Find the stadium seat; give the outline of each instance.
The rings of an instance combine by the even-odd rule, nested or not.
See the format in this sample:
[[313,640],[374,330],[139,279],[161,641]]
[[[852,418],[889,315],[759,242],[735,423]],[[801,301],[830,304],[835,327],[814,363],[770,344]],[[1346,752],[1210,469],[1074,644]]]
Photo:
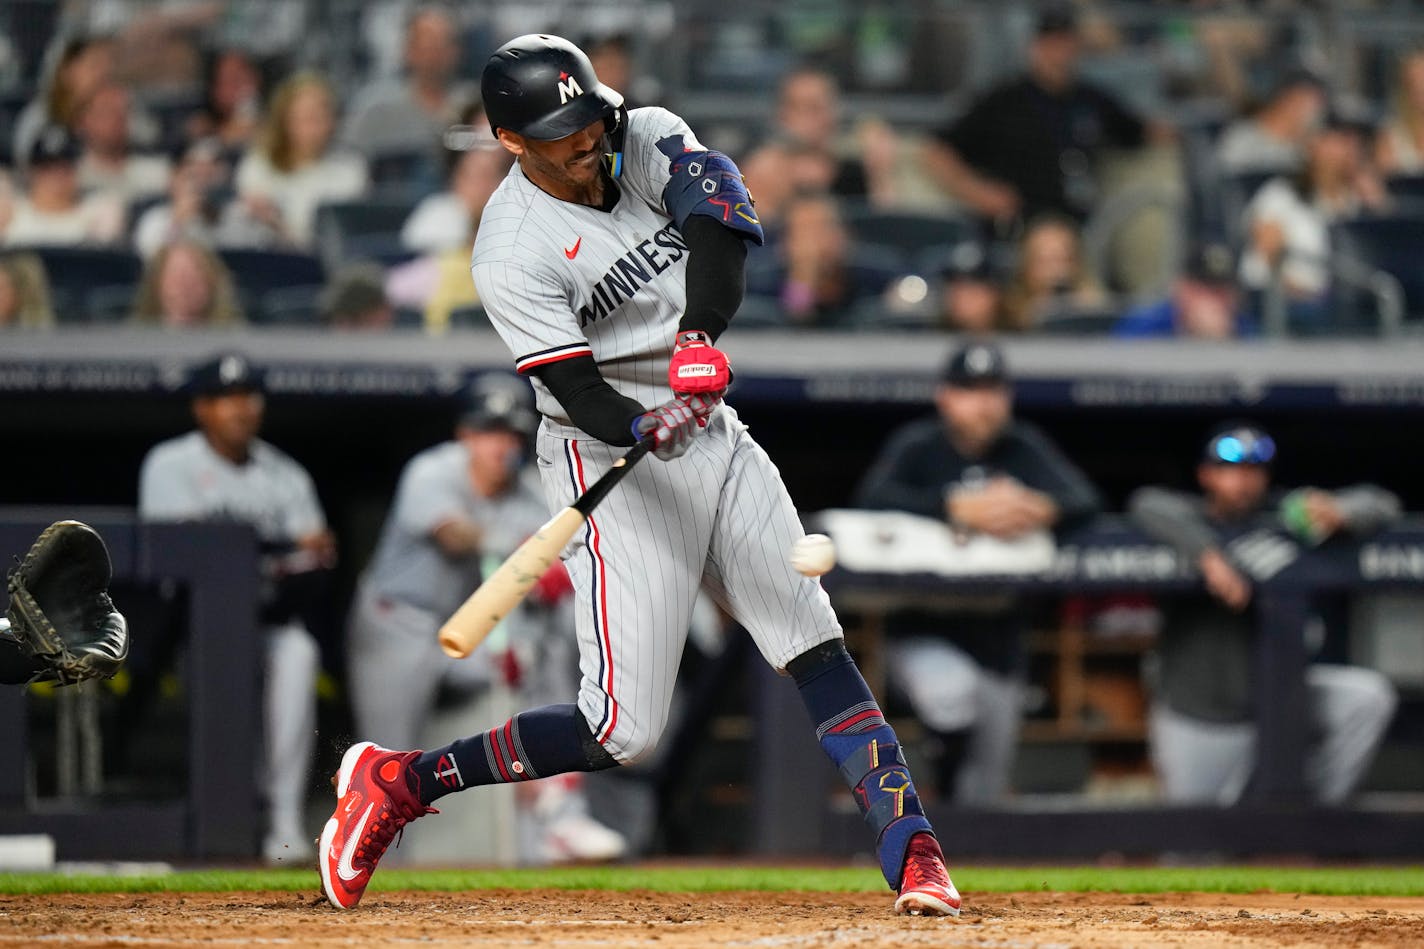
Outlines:
[[315,326],[321,324],[320,299],[323,287],[319,285],[305,285],[271,289],[261,294],[255,306],[248,308],[246,314],[249,322],[255,325],[280,326]]
[[158,140],[152,143],[152,150],[172,154],[180,153],[188,137],[187,123],[202,107],[201,95],[179,94],[161,98],[151,97],[144,105],[145,110],[152,116],[157,125]]
[[1122,316],[1121,311],[1115,308],[1073,308],[1069,307],[1046,314],[1036,328],[1036,332],[1041,335],[1076,336],[1109,335]]
[[457,308],[451,311],[449,321],[449,327],[453,329],[474,329],[481,330],[493,328],[490,318],[482,306],[475,305]]
[[1392,198],[1409,202],[1416,207],[1424,203],[1424,175],[1394,177],[1387,180],[1387,189]]
[[1228,240],[1234,243],[1242,238],[1244,231],[1243,215],[1248,204],[1255,195],[1269,180],[1280,176],[1275,172],[1261,172],[1257,171],[1223,176],[1220,183],[1220,215]]
[[951,245],[976,237],[975,225],[967,218],[953,214],[879,210],[861,206],[852,206],[845,210],[845,222],[857,244],[870,245],[895,250],[905,262],[916,260],[928,247]]
[[92,317],[84,310],[93,292],[99,289],[127,288],[130,294],[136,292],[142,274],[142,263],[134,253],[118,250],[78,247],[37,246],[28,249],[42,260],[50,285],[58,318],[63,322],[84,322]]
[[1331,246],[1337,254],[1345,255],[1362,264],[1386,272],[1398,280],[1404,297],[1404,311],[1407,318],[1424,318],[1424,268],[1419,267],[1424,255],[1424,218],[1395,216],[1375,218],[1361,218],[1340,223],[1331,230]]
[[734,318],[734,324],[738,330],[758,330],[784,328],[789,326],[789,322],[778,301],[774,298],[757,295],[746,295]]
[[423,331],[425,327],[425,318],[423,310],[412,307],[397,307],[395,311],[393,327],[402,330],[416,330]]
[[21,88],[0,93],[0,166],[10,166],[13,157],[15,121],[33,95],[33,90]]
[[86,293],[83,299],[82,309],[88,320],[93,323],[112,324],[126,321],[132,312],[136,295],[136,288],[125,285],[95,287]]
[[327,203],[318,208],[316,219],[317,243],[323,260],[333,269],[341,262],[356,259],[378,259],[385,263],[403,250],[398,239],[401,229],[416,203],[408,198],[389,196],[352,201]]
[[444,174],[438,163],[436,148],[432,148],[379,153],[368,157],[368,166],[373,192],[378,195],[405,199],[413,201],[440,190],[443,184]]
[[326,283],[326,272],[321,260],[311,255],[289,252],[245,249],[221,249],[219,255],[232,274],[237,287],[246,299],[260,300],[269,291],[282,288],[321,286]]

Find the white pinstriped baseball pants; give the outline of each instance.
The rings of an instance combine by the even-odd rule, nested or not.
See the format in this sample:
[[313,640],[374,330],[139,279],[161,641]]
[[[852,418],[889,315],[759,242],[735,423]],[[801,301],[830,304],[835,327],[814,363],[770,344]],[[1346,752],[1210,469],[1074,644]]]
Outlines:
[[[598,741],[621,763],[634,762],[653,749],[665,724],[696,594],[701,586],[749,632],[765,659],[776,669],[817,644],[843,635],[820,581],[798,575],[788,564],[789,547],[805,533],[777,469],[730,407],[722,405],[682,457],[667,463],[649,456],[610,492],[563,554],[575,589],[581,682],[578,705]],[[545,425],[538,434],[537,457],[544,490],[553,511],[567,506],[627,450],[590,439],[564,439],[549,433]]]

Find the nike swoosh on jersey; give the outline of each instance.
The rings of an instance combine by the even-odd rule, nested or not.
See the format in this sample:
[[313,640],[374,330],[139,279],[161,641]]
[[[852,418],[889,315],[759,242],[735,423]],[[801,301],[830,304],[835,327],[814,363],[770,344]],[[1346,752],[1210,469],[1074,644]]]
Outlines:
[[563,248],[567,259],[571,260],[575,258],[579,252],[581,244],[581,238],[580,236],[572,248]]
[[354,831],[349,835],[337,866],[337,874],[344,882],[350,882],[358,877],[360,872],[352,866],[351,860],[358,845],[364,833],[364,828],[374,807],[373,800],[357,823]]

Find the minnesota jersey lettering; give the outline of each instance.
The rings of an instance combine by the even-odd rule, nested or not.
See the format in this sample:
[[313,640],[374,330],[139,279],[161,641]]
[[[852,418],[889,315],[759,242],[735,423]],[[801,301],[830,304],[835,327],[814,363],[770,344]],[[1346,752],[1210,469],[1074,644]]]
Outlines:
[[[602,279],[586,292],[591,301],[578,310],[580,327],[586,327],[589,323],[612,314],[621,303],[635,295],[640,287],[664,273],[673,264],[681,260],[687,248],[675,226],[670,223],[651,238],[643,240],[632,250],[618,259],[614,267],[605,272]],[[663,253],[659,248],[667,249],[668,253]]]
[[686,309],[686,243],[664,201],[672,164],[656,143],[671,136],[698,151],[704,150],[686,123],[667,110],[651,107],[629,111],[617,201],[610,211],[557,200],[537,188],[517,162],[486,205],[471,258],[472,275],[490,320],[515,356],[517,370],[531,375],[538,408],[556,434],[569,439],[582,436],[533,371],[554,361],[592,354],[609,385],[645,406],[658,405],[672,397],[666,376],[676,324]]

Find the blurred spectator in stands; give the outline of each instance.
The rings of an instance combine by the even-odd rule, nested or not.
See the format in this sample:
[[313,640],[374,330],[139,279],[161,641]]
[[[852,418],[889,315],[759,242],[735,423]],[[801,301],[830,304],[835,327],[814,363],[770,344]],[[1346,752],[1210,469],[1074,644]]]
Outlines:
[[[1056,1],[1042,10],[1028,52],[1028,72],[981,95],[957,121],[935,133],[925,153],[926,168],[943,187],[972,210],[1001,226],[1016,219],[1028,220],[1048,210],[1083,220],[1097,201],[1095,162],[1106,149],[1140,147],[1147,142],[1149,128],[1107,92],[1079,79],[1077,69],[1080,48],[1076,14],[1071,4]],[[1168,130],[1153,128],[1153,137],[1166,137]]]
[[588,57],[600,81],[623,95],[625,107],[631,110],[642,105],[633,94],[635,81],[632,37],[621,32],[596,38],[590,38],[580,45]]
[[1380,171],[1387,176],[1424,174],[1424,48],[1415,48],[1406,53],[1400,62],[1389,104],[1389,115],[1376,141],[1376,158]]
[[[1166,798],[1175,804],[1236,803],[1247,785],[1256,759],[1253,676],[1274,674],[1274,670],[1260,670],[1253,661],[1256,624],[1251,611],[1258,576],[1270,577],[1299,552],[1281,533],[1283,524],[1307,545],[1319,544],[1337,533],[1368,534],[1398,518],[1400,501],[1385,490],[1364,484],[1332,492],[1309,489],[1284,497],[1271,486],[1271,467],[1277,450],[1273,440],[1257,426],[1235,421],[1222,426],[1209,438],[1196,471],[1202,495],[1143,487],[1130,498],[1129,512],[1145,532],[1174,547],[1199,571],[1209,597],[1170,599],[1158,650],[1156,693],[1150,720],[1152,755]],[[1305,673],[1312,727],[1306,770],[1307,784],[1321,803],[1342,804],[1363,776],[1393,714],[1397,696],[1386,678],[1372,669],[1313,663]]]
[[162,246],[180,239],[192,240],[210,247],[223,246],[245,246],[261,243],[266,236],[266,230],[241,212],[241,208],[230,201],[230,189],[225,185],[230,177],[230,169],[223,157],[222,146],[216,139],[202,139],[189,146],[171,177],[167,200],[149,207],[139,218],[134,228],[133,243],[139,254],[146,258],[153,256]]
[[790,321],[798,325],[831,326],[848,318],[854,307],[885,292],[898,273],[878,262],[858,260],[834,198],[822,191],[795,195],[784,211],[781,238],[771,257],[747,268],[747,294],[776,298]]
[[982,246],[973,242],[966,242],[954,247],[941,269],[942,281],[940,326],[948,330],[983,335],[1003,329],[1002,291]]
[[507,174],[513,158],[495,143],[478,107],[471,107],[463,119],[464,129],[460,135],[447,138],[447,145],[465,149],[447,148],[446,156],[450,169],[449,191],[425,198],[403,225],[401,239],[406,246],[423,251],[419,258],[389,269],[385,288],[395,306],[421,311],[423,327],[431,333],[445,332],[455,311],[479,306],[479,298],[469,274],[469,259],[481,213],[490,195]]
[[[947,522],[956,531],[1009,541],[1077,522],[1099,511],[1100,500],[1092,484],[1037,428],[1013,418],[1011,381],[1003,354],[992,344],[974,341],[953,351],[935,394],[937,416],[910,423],[893,433],[858,489],[855,502],[861,507],[904,511]],[[887,667],[893,683],[904,692],[917,716],[942,742],[939,789],[963,802],[986,803],[999,799],[1008,788],[1022,705],[1027,614],[1012,597],[996,595],[953,611],[904,611],[887,618]]]
[[236,172],[236,186],[243,208],[250,217],[267,226],[275,242],[306,250],[312,246],[315,211],[322,202],[356,199],[366,191],[368,180],[366,163],[360,155],[332,148],[336,119],[336,100],[330,84],[317,73],[301,72],[285,80],[274,93],[259,139],[244,157]]
[[1216,161],[1220,172],[1229,175],[1270,172],[1289,173],[1299,168],[1304,160],[1306,147],[1324,119],[1328,103],[1326,88],[1320,78],[1308,71],[1296,70],[1283,77],[1260,107],[1250,116],[1236,120],[1224,130],[1217,144]]
[[322,321],[331,328],[345,330],[383,330],[391,328],[394,322],[394,309],[386,294],[384,286],[385,276],[383,269],[377,264],[363,262],[346,265],[334,275],[322,292],[320,300],[320,313]]
[[186,135],[191,142],[213,137],[220,143],[228,160],[234,164],[252,142],[260,127],[261,115],[261,69],[248,52],[237,48],[227,48],[209,52],[206,63],[203,107],[187,122]]
[[32,143],[26,158],[27,187],[22,195],[13,198],[9,209],[0,207],[0,230],[3,234],[3,243],[10,246],[35,245],[100,245],[117,243],[124,235],[124,208],[113,195],[99,194],[81,196],[77,167],[80,152],[77,141],[65,126],[54,125],[43,128]]
[[12,328],[29,329],[47,328],[55,324],[55,315],[51,301],[48,282],[42,260],[33,253],[8,253],[0,256],[0,329]]
[[[753,196],[757,215],[767,233],[767,248],[778,242],[786,208],[797,194],[828,192],[835,178],[837,165],[834,156],[826,151],[785,137],[771,141],[752,152],[739,164],[749,191]],[[755,259],[759,251],[751,248],[748,261]]]
[[471,247],[481,214],[490,196],[507,175],[513,158],[489,132],[482,109],[473,106],[462,118],[458,141],[453,129],[445,153],[447,168],[447,190],[422,199],[403,224],[400,236],[402,245],[425,254]]
[[15,164],[22,165],[41,130],[50,125],[60,125],[73,129],[82,106],[100,87],[113,81],[116,45],[112,38],[105,36],[75,37],[56,43],[47,59],[52,63],[38,97],[30,102],[16,118],[13,133]]
[[1235,259],[1229,248],[1219,244],[1205,244],[1193,249],[1185,267],[1166,298],[1134,308],[1126,313],[1113,329],[1114,335],[1125,337],[1165,337],[1178,336],[1208,339],[1223,339],[1256,335],[1257,327],[1245,307],[1236,279]]
[[64,3],[66,27],[85,34],[103,33],[114,37],[116,68],[121,80],[142,94],[151,90],[159,94],[196,86],[201,64],[197,41],[199,33],[212,28],[230,16],[230,7],[262,6],[262,0],[248,0],[242,4],[207,2],[154,2],[150,0],[100,0],[96,2]]
[[200,327],[211,328],[230,328],[242,325],[245,321],[239,306],[232,276],[225,265],[208,247],[191,240],[180,240],[163,246],[148,262],[135,298],[132,317],[135,324],[177,329]]
[[1100,308],[1107,302],[1107,296],[1101,285],[1084,264],[1078,227],[1072,219],[1058,214],[1044,214],[1029,223],[1020,242],[1017,267],[1004,293],[1004,327],[1018,331],[1032,330],[1053,316],[1078,310]]
[[407,19],[404,57],[405,77],[398,80],[383,80],[355,96],[343,134],[345,144],[371,157],[386,152],[430,149],[433,153],[447,126],[454,122],[460,108],[478,94],[471,84],[456,80],[459,58],[458,27],[449,9],[436,3],[417,6]]
[[1366,211],[1384,210],[1388,204],[1387,194],[1365,151],[1371,129],[1356,119],[1333,113],[1311,140],[1305,165],[1293,179],[1277,178],[1266,183],[1251,200],[1244,214],[1249,242],[1241,260],[1240,274],[1243,284],[1255,290],[1268,290],[1278,282],[1288,304],[1292,326],[1304,329],[1317,328],[1328,322],[1324,299],[1330,282],[1329,224]]
[[865,122],[856,131],[858,156],[848,156],[840,150],[841,116],[839,88],[833,74],[823,69],[805,64],[793,70],[782,79],[778,91],[775,134],[822,156],[829,165],[830,180],[823,186],[838,197],[866,200],[875,204],[886,204],[893,200],[895,193],[893,177],[896,143],[894,133],[882,123]]
[[161,155],[135,153],[129,139],[130,92],[114,82],[99,87],[80,108],[77,122],[78,136],[83,148],[78,168],[80,186],[87,191],[104,191],[113,194],[126,203],[136,198],[160,194],[167,189],[171,172],[170,162]]
[[320,653],[307,617],[320,602],[327,578],[336,561],[336,546],[309,474],[299,463],[258,436],[266,411],[261,375],[239,355],[224,355],[193,370],[187,388],[198,429],[154,446],[143,460],[139,485],[139,517],[146,522],[233,521],[250,524],[258,534],[262,580],[261,631],[265,644],[263,789],[268,809],[262,855],[269,861],[297,865],[314,854],[315,828],[305,823],[303,809],[311,778],[317,724],[316,687]]

